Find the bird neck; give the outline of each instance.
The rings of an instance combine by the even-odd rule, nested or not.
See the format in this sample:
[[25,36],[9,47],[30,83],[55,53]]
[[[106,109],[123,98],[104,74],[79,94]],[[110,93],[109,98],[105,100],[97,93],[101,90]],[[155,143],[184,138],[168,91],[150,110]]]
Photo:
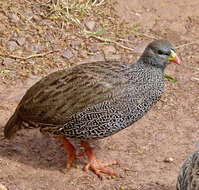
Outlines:
[[155,83],[162,83],[164,80],[164,68],[160,67],[156,67],[152,65],[149,63],[147,63],[142,60],[138,60],[136,63],[132,64],[131,69],[129,71],[129,75],[130,81],[138,83],[147,83],[151,81],[153,81]]
[[162,72],[163,74],[166,67],[166,64],[162,64],[158,63],[159,61],[160,60],[156,60],[154,57],[150,57],[148,56],[142,55],[137,62],[137,64],[141,67],[143,67],[148,68],[153,70],[154,69],[163,71]]

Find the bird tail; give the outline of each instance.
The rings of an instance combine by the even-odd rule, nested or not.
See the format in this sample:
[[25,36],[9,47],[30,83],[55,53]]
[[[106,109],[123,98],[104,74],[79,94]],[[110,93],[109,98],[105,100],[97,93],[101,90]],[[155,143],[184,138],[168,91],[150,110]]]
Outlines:
[[17,131],[21,129],[21,125],[22,121],[18,115],[16,111],[9,120],[5,126],[4,130],[4,134],[5,138],[10,139]]

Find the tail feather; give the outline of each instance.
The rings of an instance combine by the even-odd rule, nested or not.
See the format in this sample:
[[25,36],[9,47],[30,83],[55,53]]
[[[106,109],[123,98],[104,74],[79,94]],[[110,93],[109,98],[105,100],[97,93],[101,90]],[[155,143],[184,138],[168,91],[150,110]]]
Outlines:
[[5,124],[4,133],[5,138],[10,139],[17,131],[21,129],[21,125],[22,121],[18,116],[17,112],[16,111],[8,121],[6,125]]

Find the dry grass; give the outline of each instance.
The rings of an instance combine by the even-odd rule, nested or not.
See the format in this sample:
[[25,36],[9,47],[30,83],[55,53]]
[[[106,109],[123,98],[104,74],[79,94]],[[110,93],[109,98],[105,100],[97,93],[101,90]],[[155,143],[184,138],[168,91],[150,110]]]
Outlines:
[[[67,67],[65,60],[59,58],[62,52],[57,53],[58,60],[55,52],[61,50],[68,48],[76,55],[70,60],[69,64],[81,61],[81,54],[76,54],[70,46],[70,42],[77,40],[84,44],[84,50],[89,54],[89,49],[93,43],[98,43],[102,48],[104,44],[113,44],[118,47],[117,50],[125,50],[133,52],[134,44],[127,39],[127,35],[131,32],[127,24],[118,17],[115,9],[114,0],[37,0],[31,1],[25,0],[22,5],[19,0],[15,2],[9,0],[4,0],[0,2],[0,10],[2,14],[0,14],[0,25],[4,26],[7,30],[0,30],[0,35],[3,39],[0,49],[0,61],[4,61],[5,58],[10,58],[16,61],[11,65],[0,65],[0,74],[3,81],[20,77],[27,77],[32,73],[45,75],[53,68],[63,69]],[[11,51],[7,48],[7,43],[10,41],[16,41],[20,37],[25,38],[26,42],[23,46],[19,46],[17,50]],[[90,31],[86,25],[88,21],[95,21],[95,30]],[[42,48],[38,51],[31,50],[32,44]],[[11,20],[12,14],[20,20],[13,23]],[[32,7],[36,6],[40,7],[38,12]],[[52,38],[46,40],[46,36],[50,36]],[[101,48],[99,53],[103,53]]]
[[[114,11],[114,1],[96,0],[93,1],[89,0],[77,0],[73,1],[69,0],[52,0],[45,3],[41,4],[46,7],[48,11],[46,17],[55,20],[59,20],[63,21],[62,26],[66,25],[69,26],[71,25],[78,30],[78,33],[84,37],[93,38],[103,43],[112,43],[119,47],[123,48],[127,50],[134,51],[134,49],[126,46],[122,42],[131,42],[123,38],[119,37],[128,32],[122,29],[122,24],[117,17],[110,15],[112,9]],[[96,31],[90,31],[86,28],[85,23],[88,18],[93,20],[97,22],[100,21],[99,29]]]

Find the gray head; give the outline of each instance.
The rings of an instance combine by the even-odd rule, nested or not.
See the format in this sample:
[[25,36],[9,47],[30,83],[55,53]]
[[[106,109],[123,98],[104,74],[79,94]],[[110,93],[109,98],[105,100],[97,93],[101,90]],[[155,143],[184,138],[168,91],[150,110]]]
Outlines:
[[176,54],[176,50],[175,48],[169,41],[165,40],[155,40],[147,46],[142,55],[141,58],[142,61],[147,64],[151,64],[156,67],[163,68],[163,69],[169,64],[172,62],[175,62],[176,64],[180,64],[180,60]]

